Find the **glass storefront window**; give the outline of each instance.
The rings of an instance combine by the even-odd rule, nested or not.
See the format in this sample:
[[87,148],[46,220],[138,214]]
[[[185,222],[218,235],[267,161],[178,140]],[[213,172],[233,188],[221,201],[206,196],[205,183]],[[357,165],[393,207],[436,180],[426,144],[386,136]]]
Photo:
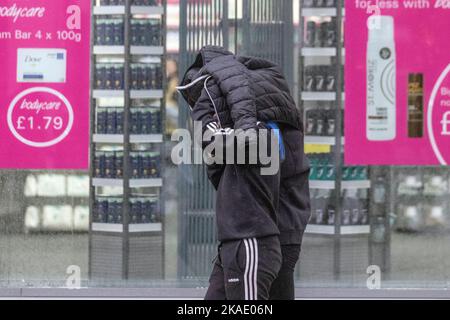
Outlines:
[[[202,165],[173,165],[171,158],[173,132],[181,127],[193,130],[188,108],[174,89],[201,47],[208,44],[226,47],[239,55],[257,56],[279,64],[289,83],[292,94],[303,114],[306,152],[311,163],[310,190],[312,215],[303,240],[300,260],[295,271],[297,294],[311,288],[339,293],[341,289],[361,289],[364,295],[371,296],[371,289],[448,289],[450,206],[450,174],[447,166],[347,165],[344,156],[347,146],[347,92],[355,84],[344,81],[347,67],[345,34],[346,19],[343,1],[314,0],[164,1],[96,1],[92,2],[92,38],[90,42],[91,76],[90,127],[91,145],[89,169],[80,170],[26,169],[5,169],[0,171],[0,295],[6,288],[62,288],[73,287],[121,289],[125,288],[170,289],[173,296],[200,297],[204,294],[217,250],[215,208],[215,194]],[[7,31],[14,27],[0,14],[0,26]],[[8,40],[5,32],[0,32],[0,42]],[[9,157],[6,150],[0,157]]]

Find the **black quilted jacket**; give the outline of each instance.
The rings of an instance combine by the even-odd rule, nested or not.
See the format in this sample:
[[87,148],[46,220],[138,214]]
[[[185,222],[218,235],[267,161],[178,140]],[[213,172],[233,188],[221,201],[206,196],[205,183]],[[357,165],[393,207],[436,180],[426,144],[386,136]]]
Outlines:
[[[276,65],[268,61],[257,58],[236,56],[220,47],[207,46],[201,50],[192,66],[187,70],[181,84],[186,85],[195,81],[206,74],[210,79],[199,81],[188,89],[180,92],[192,108],[192,116],[194,120],[201,121],[204,128],[211,122],[218,122],[223,128],[246,129],[258,128],[257,122],[275,121],[280,125],[286,149],[286,160],[282,163],[281,172],[273,176],[261,176],[259,166],[251,165],[208,165],[208,175],[217,191],[216,207],[217,223],[219,240],[224,241],[263,236],[280,235],[282,244],[299,244],[309,216],[308,162],[303,152],[303,131],[301,117],[290,94],[287,82]],[[215,110],[211,101],[214,101]],[[205,84],[208,90],[204,89]]]
[[[274,121],[291,125],[295,128],[302,130],[301,116],[290,93],[288,85],[279,68],[274,64],[266,60],[252,57],[236,56],[220,47],[209,46],[203,48],[198,55],[194,63],[187,71],[181,84],[188,84],[203,75],[211,75],[212,77],[207,84],[208,89],[217,107],[220,120],[223,127],[234,127],[234,129],[243,129],[256,128],[257,121]],[[193,115],[194,120],[204,119],[205,115],[210,115],[212,121],[214,115],[210,114],[210,98],[203,88],[203,81],[189,90],[182,92],[187,101],[195,102],[195,107]]]

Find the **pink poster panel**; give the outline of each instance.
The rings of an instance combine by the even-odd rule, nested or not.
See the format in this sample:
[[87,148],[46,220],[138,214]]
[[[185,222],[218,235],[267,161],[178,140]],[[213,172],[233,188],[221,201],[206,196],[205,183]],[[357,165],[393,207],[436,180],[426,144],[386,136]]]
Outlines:
[[345,38],[346,56],[345,75],[346,91],[345,114],[345,163],[352,165],[446,165],[450,163],[450,43],[449,39],[450,21],[450,2],[446,0],[347,0],[345,12]]
[[0,168],[13,169],[88,169],[89,141],[90,27],[90,1],[82,0],[58,0],[53,1],[31,0],[3,0],[0,4]]

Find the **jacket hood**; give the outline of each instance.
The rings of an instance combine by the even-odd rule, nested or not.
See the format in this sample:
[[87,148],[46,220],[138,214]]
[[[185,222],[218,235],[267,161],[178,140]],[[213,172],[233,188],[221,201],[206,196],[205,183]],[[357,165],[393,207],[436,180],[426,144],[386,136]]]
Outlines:
[[[229,51],[222,47],[216,46],[205,46],[199,51],[193,64],[189,67],[185,73],[181,82],[180,86],[186,86],[197,78],[202,75],[201,70],[204,66],[213,60],[217,58],[222,56],[233,55],[233,53]],[[200,82],[186,90],[182,90],[181,94],[188,104],[192,106],[193,102],[197,101],[201,93],[203,85],[203,81]]]

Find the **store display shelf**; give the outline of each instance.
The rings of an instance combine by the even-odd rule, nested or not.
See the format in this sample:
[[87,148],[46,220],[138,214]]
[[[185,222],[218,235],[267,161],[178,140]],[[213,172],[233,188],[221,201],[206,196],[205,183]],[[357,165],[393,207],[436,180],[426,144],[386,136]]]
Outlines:
[[[164,48],[161,46],[131,46],[130,51],[131,55],[164,55]],[[123,55],[125,52],[125,46],[103,46],[99,45],[94,47],[92,52],[96,55]]]
[[[131,90],[130,93],[130,97],[133,99],[162,99],[163,97],[163,90]],[[124,90],[94,90],[93,92],[93,96],[95,99],[108,98],[123,98],[124,96]]]
[[[153,178],[149,179],[130,179],[130,180],[129,184],[130,188],[151,187],[162,187],[163,183],[162,179],[160,178]],[[123,180],[121,179],[96,178],[95,178],[92,181],[93,186],[98,187],[122,187],[123,185]]]
[[[332,57],[337,55],[337,52],[336,48],[302,48],[302,56],[309,57]],[[343,49],[341,54],[345,55],[345,49]]]
[[164,8],[161,6],[131,6],[131,14],[136,15],[136,14],[145,15],[160,15],[164,14]]
[[[305,136],[304,141],[304,143],[308,144],[325,145],[335,145],[336,143],[336,137],[332,136]],[[345,143],[345,139],[343,138],[342,137],[341,143],[343,144]]]
[[129,227],[129,231],[132,232],[158,232],[162,231],[162,224],[160,223],[150,223],[148,224],[130,224]]
[[[306,91],[308,92],[302,92],[302,100],[305,101],[335,101],[336,99],[336,93],[334,92],[310,92]],[[345,94],[343,92],[342,96],[342,99],[345,100]]]
[[[163,134],[150,134],[148,135],[130,135],[130,143],[163,143]],[[124,142],[124,136],[120,134],[95,134],[93,137],[93,142],[98,143],[105,143],[120,144]]]
[[[341,185],[342,189],[368,189],[372,186],[370,180],[352,180],[350,181],[342,181]],[[311,189],[335,189],[335,181],[327,180],[309,180],[309,185]]]
[[[323,8],[318,7],[314,8],[303,8],[302,11],[302,16],[305,17],[336,17],[337,15],[337,9],[335,8]],[[342,10],[344,17],[345,15],[345,9]]]
[[[148,223],[144,224],[129,224],[129,232],[133,233],[144,232],[158,232],[162,231],[162,223]],[[92,231],[103,232],[109,232],[122,233],[124,230],[124,225],[122,224],[95,223],[93,222],[92,227]]]
[[160,46],[131,46],[130,51],[132,55],[163,55],[164,53],[164,47]]
[[302,11],[302,16],[305,17],[318,16],[335,17],[337,14],[337,9],[335,8],[303,8]]
[[350,181],[342,181],[342,188],[345,189],[370,189],[371,187],[371,181],[369,180],[354,180]]
[[45,206],[59,206],[63,205],[80,206],[84,206],[89,204],[89,196],[62,196],[64,197],[58,196],[27,196],[25,202],[29,205],[38,206],[36,207]]
[[[93,12],[94,15],[125,15],[125,6],[95,6]],[[156,15],[160,15],[164,14],[164,8],[161,6],[131,6],[131,14],[135,14]]]
[[[306,229],[304,233],[311,234],[334,235],[336,234],[335,225],[321,225],[309,224]],[[340,226],[340,235],[351,235],[370,234],[370,225],[353,225],[349,226]]]

